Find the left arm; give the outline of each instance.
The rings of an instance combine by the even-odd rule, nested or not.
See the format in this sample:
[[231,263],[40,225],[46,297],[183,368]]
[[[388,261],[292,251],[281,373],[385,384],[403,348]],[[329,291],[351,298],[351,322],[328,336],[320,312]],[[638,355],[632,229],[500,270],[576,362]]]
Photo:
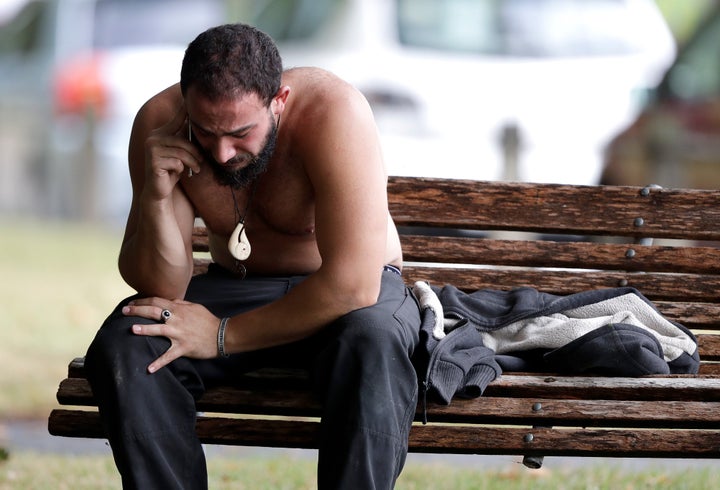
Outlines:
[[363,97],[348,85],[324,105],[333,108],[315,116],[321,123],[301,143],[300,153],[307,155],[305,168],[314,190],[316,238],[322,261],[321,267],[281,299],[268,305],[232,318],[228,324],[227,347],[230,352],[251,350],[294,341],[309,336],[348,312],[374,304],[378,297],[387,244],[388,213],[386,189],[387,181],[376,128],[371,110]]

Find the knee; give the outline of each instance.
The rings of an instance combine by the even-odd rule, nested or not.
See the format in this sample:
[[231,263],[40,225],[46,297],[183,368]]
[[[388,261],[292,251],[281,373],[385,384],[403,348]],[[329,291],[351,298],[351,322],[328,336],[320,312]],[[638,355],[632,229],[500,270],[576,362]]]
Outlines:
[[152,323],[148,320],[137,317],[126,317],[120,314],[114,313],[105,322],[99,330],[88,348],[85,358],[85,366],[89,377],[100,376],[104,374],[116,375],[126,367],[133,370],[138,366],[145,366],[151,362],[169,347],[169,341],[163,337],[152,337],[138,336],[132,333],[132,325],[139,323]]
[[[376,423],[371,421],[384,417],[388,420],[405,420],[414,410],[417,393],[417,379],[411,356],[414,345],[399,321],[391,315],[368,315],[361,309],[334,322],[330,330],[331,340],[315,359],[314,374],[315,387],[323,403],[326,415],[333,413],[356,413],[358,425],[369,427]],[[395,407],[393,412],[387,407]]]

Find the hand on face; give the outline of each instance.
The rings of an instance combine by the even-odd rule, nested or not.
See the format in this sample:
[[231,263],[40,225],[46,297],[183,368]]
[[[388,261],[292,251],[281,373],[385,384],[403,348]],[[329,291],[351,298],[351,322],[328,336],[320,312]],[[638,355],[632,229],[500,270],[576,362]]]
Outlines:
[[161,200],[169,197],[186,169],[190,169],[194,173],[200,172],[200,164],[202,156],[195,145],[189,139],[189,123],[187,111],[183,103],[171,121],[152,132],[145,143],[146,182],[145,191],[151,194],[154,199]]

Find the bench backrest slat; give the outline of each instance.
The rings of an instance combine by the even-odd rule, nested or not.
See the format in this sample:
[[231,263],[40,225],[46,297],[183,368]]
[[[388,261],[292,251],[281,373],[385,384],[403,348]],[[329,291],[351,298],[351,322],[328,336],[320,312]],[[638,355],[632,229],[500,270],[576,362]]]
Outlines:
[[488,288],[505,290],[516,287],[529,286],[545,292],[562,295],[591,289],[626,286],[634,287],[653,300],[672,300],[717,303],[720,284],[720,277],[713,275],[632,273],[599,273],[595,271],[546,270],[515,268],[485,268],[481,269],[431,268],[407,264],[404,269],[406,278],[413,281],[422,280],[437,285],[452,284],[463,290],[469,291]]
[[464,180],[422,179],[405,177],[391,177],[388,186],[390,211],[398,225],[485,230],[521,230],[542,233],[562,233],[638,237],[720,240],[720,190],[684,190],[648,188],[647,196],[641,187],[607,186],[570,186],[566,185],[470,181]]
[[435,236],[403,235],[401,239],[405,261],[462,264],[506,265],[634,271],[711,273],[720,274],[720,249],[709,247],[694,247],[690,255],[685,247],[681,247],[582,242],[564,242],[525,240],[502,240]]

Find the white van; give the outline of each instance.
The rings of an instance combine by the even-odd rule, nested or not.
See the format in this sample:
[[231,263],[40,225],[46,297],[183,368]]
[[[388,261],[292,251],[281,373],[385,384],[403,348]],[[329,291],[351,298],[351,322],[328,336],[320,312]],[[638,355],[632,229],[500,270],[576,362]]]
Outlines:
[[55,216],[123,222],[131,199],[126,157],[131,120],[139,107],[153,93],[179,79],[180,61],[187,43],[208,26],[234,19],[254,24],[277,39],[286,66],[317,65],[335,72],[361,89],[372,104],[380,128],[388,169],[393,174],[500,180],[596,183],[600,169],[600,151],[606,140],[635,116],[634,90],[654,86],[676,53],[672,37],[653,0],[56,0],[10,0],[17,9],[0,11],[0,163],[4,173],[0,183],[0,212],[46,213]]
[[644,88],[655,86],[675,55],[675,40],[653,0],[269,0],[258,3],[248,15],[254,24],[278,40],[286,66],[317,65],[335,72],[361,89],[372,103],[379,124],[389,169],[392,174],[499,180],[511,180],[587,184],[596,183],[601,167],[601,150],[607,140],[636,115],[639,101],[633,97]]

